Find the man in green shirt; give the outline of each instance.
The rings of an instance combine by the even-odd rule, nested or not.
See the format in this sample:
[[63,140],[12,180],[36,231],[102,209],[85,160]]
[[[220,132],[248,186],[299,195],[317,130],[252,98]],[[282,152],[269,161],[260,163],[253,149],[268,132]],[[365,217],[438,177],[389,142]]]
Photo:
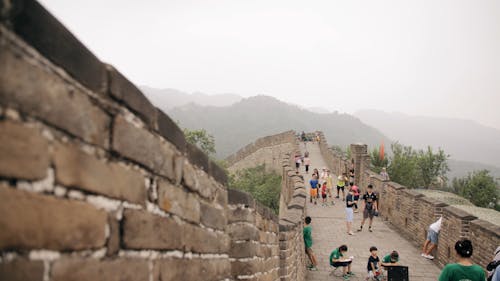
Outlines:
[[305,226],[303,230],[303,235],[305,247],[305,251],[311,263],[311,265],[307,268],[312,271],[317,271],[317,263],[316,258],[312,250],[312,243],[313,245],[312,236],[312,229],[311,224],[310,226],[312,219],[308,215],[305,219]]
[[343,276],[344,280],[348,280],[349,278],[350,277],[354,275],[351,270],[352,257],[348,258],[344,258],[344,254],[348,251],[348,249],[346,245],[341,245],[341,246],[333,250],[329,257],[330,265],[336,268],[339,267],[343,267]]

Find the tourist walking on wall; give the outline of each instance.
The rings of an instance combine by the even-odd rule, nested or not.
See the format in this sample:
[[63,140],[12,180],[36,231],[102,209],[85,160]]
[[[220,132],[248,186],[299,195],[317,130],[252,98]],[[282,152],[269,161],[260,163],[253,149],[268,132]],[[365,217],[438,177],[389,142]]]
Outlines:
[[309,168],[311,164],[311,161],[307,152],[306,153],[304,158],[304,162],[305,170],[306,174],[308,174]]
[[455,249],[457,257],[457,263],[447,264],[443,269],[439,277],[439,281],[483,281],[487,278],[485,272],[481,266],[475,264],[471,261],[471,257],[473,253],[473,248],[472,244],[470,240],[465,239],[457,241],[455,245]]
[[438,220],[429,226],[427,234],[427,238],[425,242],[424,243],[421,256],[422,256],[428,259],[434,259],[434,258],[431,254],[432,251],[437,247],[440,229],[441,229],[442,220],[442,216]]
[[[327,169],[326,181],[327,185],[327,193],[330,199],[332,197],[333,193],[332,188],[333,190],[333,179],[332,177],[329,169]],[[332,205],[334,203],[333,199],[332,201]]]
[[299,169],[302,161],[301,157],[302,156],[298,154],[296,155],[294,160],[295,160],[296,169],[296,173],[299,173]]
[[349,235],[353,235],[352,229],[353,215],[354,217],[353,213],[354,197],[354,196],[351,189],[349,189],[348,194],[346,197],[346,220],[347,232]]
[[380,175],[383,179],[385,181],[389,181],[390,179],[385,167],[383,167],[380,173]]
[[312,229],[311,225],[310,225],[312,221],[311,217],[307,216],[305,219],[305,226],[303,230],[303,237],[305,246],[305,250],[308,257],[312,265],[308,266],[308,270],[316,271],[317,262],[316,258],[312,249],[313,242],[312,237]]
[[340,198],[339,197],[340,190],[342,190],[342,200],[344,200],[345,196],[345,191],[344,191],[347,178],[345,173],[342,173],[344,174],[338,176],[337,181],[337,194],[336,198]]
[[311,180],[309,181],[310,185],[310,203],[312,203],[317,204],[317,200],[318,188],[318,180],[316,175],[313,175]]
[[362,198],[364,203],[363,212],[363,218],[360,227],[357,231],[359,232],[362,231],[364,224],[366,219],[369,218],[369,231],[372,232],[372,228],[373,218],[378,211],[377,200],[377,196],[373,191],[373,187],[370,183],[367,188],[367,192],[364,194]]
[[360,194],[359,188],[354,183],[350,183],[350,187],[353,193],[354,199],[354,203],[353,208],[354,206],[354,212],[357,213],[358,211],[358,205]]

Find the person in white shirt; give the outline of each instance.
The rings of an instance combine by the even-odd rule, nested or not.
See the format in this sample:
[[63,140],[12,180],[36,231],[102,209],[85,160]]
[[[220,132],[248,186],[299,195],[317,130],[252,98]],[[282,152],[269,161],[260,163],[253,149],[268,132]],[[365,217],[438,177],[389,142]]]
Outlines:
[[427,237],[426,241],[424,243],[421,256],[428,259],[434,259],[434,258],[431,254],[432,251],[437,247],[439,234],[441,227],[442,221],[442,217],[440,217],[437,221],[430,225],[428,230]]

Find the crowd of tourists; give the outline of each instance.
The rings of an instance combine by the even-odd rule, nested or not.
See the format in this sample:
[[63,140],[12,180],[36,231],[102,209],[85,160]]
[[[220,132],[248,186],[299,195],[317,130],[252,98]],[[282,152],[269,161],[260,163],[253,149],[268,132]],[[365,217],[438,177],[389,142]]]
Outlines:
[[[354,164],[344,173],[335,177],[327,167],[323,167],[320,171],[316,168],[311,171],[311,161],[308,151],[303,156],[297,155],[295,159],[297,173],[304,164],[304,173],[312,175],[309,184],[309,204],[320,205],[326,207],[341,203],[345,204],[346,230],[346,235],[355,235],[353,228],[353,222],[354,214],[361,210],[362,214],[362,219],[357,232],[363,231],[367,220],[368,222],[368,231],[373,232],[373,220],[378,214],[379,195],[374,190],[372,185],[367,185],[363,194],[355,182],[355,175]],[[487,280],[500,281],[500,273],[495,271],[500,259],[500,246],[495,253],[495,257],[486,270],[472,262],[473,246],[471,240],[462,239],[456,242],[455,247],[457,262],[445,266],[439,277],[438,281],[483,281]],[[372,246],[367,251],[366,280],[384,280],[385,276],[384,272],[391,267],[399,267],[399,254],[397,249],[387,253],[380,259],[378,255],[378,250],[376,246]],[[334,269],[342,268],[342,278],[347,281],[354,274],[351,269],[354,256],[348,256],[349,245],[343,244],[331,251],[328,262]],[[435,258],[431,254],[437,248],[442,221],[442,217],[435,222],[431,224],[427,230],[427,238],[422,248],[421,257],[431,260]],[[303,232],[306,253],[310,262],[308,269],[316,272],[318,262],[312,248],[312,218],[308,216],[305,220],[305,226]],[[390,178],[385,169],[380,173],[385,179]]]

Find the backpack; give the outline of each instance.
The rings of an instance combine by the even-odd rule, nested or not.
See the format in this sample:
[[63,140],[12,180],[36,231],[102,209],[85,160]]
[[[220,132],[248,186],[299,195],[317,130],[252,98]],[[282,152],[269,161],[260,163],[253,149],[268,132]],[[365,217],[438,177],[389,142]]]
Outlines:
[[499,264],[500,266],[500,260],[496,260],[498,261],[493,261],[489,263],[486,267],[487,271],[491,272],[490,276],[487,279],[487,281],[491,281],[494,274]]

